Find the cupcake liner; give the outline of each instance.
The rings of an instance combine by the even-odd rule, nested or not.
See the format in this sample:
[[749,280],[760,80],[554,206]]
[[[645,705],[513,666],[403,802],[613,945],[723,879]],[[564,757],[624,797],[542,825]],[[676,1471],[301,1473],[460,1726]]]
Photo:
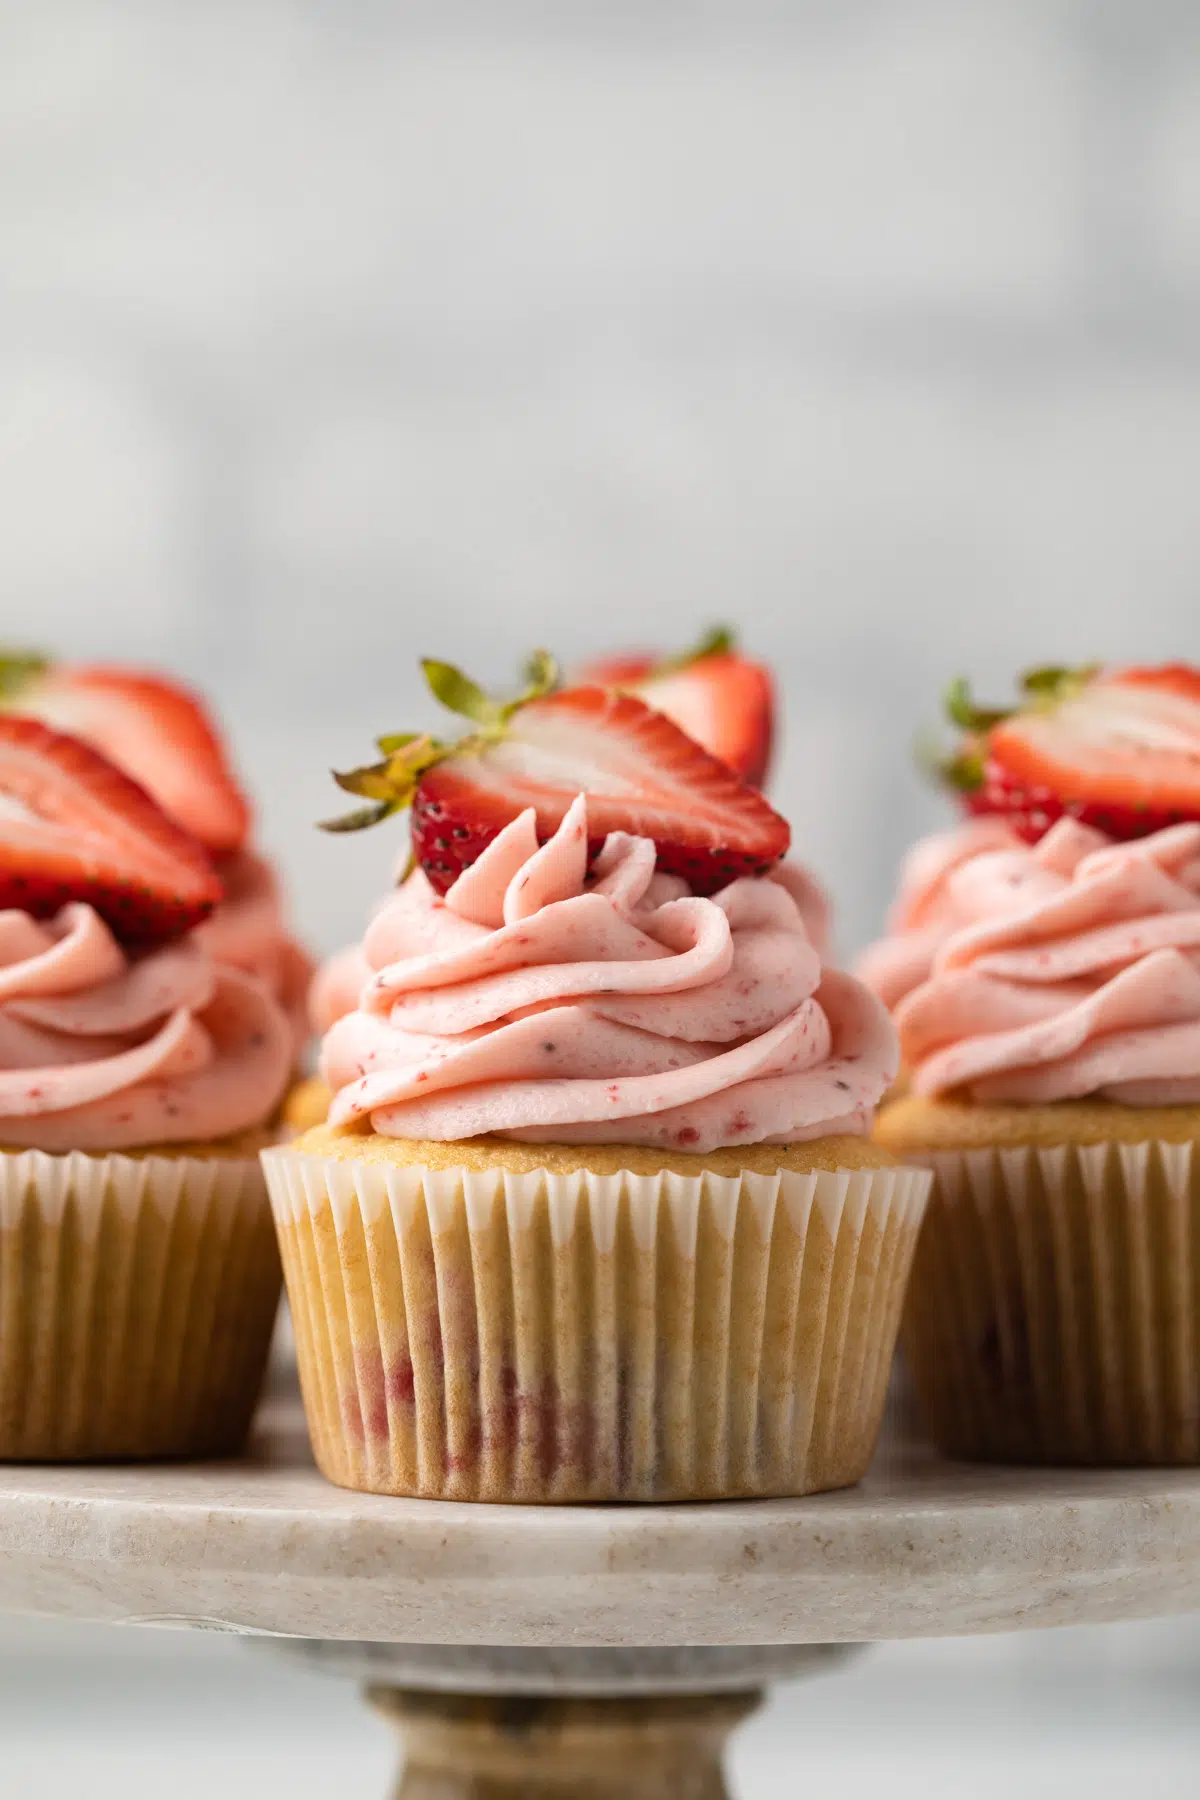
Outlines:
[[0,1460],[95,1460],[226,1454],[241,1448],[260,1389],[280,1288],[280,1268],[265,1188],[256,1159],[239,1158],[26,1153],[0,1153]]
[[1097,1465],[1174,1465],[1200,1463],[1200,1158],[1191,1144],[1154,1143],[987,1149],[929,1155],[936,1179],[910,1285],[902,1339],[925,1423],[943,1452],[980,1460]]
[[295,1325],[301,1382],[317,1461],[330,1480],[355,1489],[404,1495],[512,1502],[656,1501],[802,1493],[851,1484],[866,1470],[878,1431],[906,1281],[930,1180],[925,1172],[899,1169],[717,1177],[478,1172],[347,1161],[277,1148],[263,1153]]

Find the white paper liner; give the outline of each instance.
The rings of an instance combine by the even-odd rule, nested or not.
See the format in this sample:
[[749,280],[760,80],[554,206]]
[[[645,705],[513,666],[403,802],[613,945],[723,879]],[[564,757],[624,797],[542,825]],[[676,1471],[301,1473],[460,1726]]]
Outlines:
[[1200,1456],[1200,1158],[1191,1145],[1153,1142],[1074,1147],[989,1149],[929,1155],[936,1177],[927,1223],[918,1250],[905,1314],[904,1345],[924,1421],[943,1451],[984,1460],[1095,1465],[1197,1464]]
[[91,1460],[230,1453],[243,1443],[258,1395],[280,1289],[280,1269],[262,1172],[255,1157],[52,1155],[35,1150],[0,1154],[0,1460]]
[[930,1184],[926,1172],[902,1169],[701,1177],[485,1172],[366,1163],[275,1149],[262,1156],[283,1252],[307,1413],[319,1465],[343,1486],[389,1493],[509,1501],[661,1500],[795,1494],[849,1484],[864,1473],[877,1435],[908,1271]]

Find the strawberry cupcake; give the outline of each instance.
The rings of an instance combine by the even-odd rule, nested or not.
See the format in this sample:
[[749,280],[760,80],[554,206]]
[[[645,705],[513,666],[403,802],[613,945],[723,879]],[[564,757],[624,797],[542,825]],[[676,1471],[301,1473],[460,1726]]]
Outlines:
[[321,1065],[335,1096],[328,1124],[264,1155],[292,1307],[305,1403],[319,1466],[336,1483],[373,1492],[512,1502],[658,1501],[804,1493],[857,1481],[872,1455],[928,1176],[899,1166],[869,1138],[875,1106],[895,1073],[896,1041],[884,1007],[854,978],[823,966],[780,865],[790,832],[763,798],[641,700],[596,687],[534,692],[502,709],[442,665],[428,666],[436,690],[477,726],[459,745],[386,738],[384,762],[341,781],[368,799],[364,823],[411,802],[415,870],[368,928],[362,952],[369,979],[326,1036]]
[[921,848],[910,861],[893,932],[859,966],[891,1004],[911,1087],[907,1096],[882,1110],[875,1139],[895,1154],[931,1164],[937,1179],[910,1291],[904,1340],[922,1410],[943,1450],[997,1460],[1121,1464],[1200,1464],[1200,1377],[1193,1349],[1200,1331],[1200,1152],[1200,674],[1174,666],[1163,670],[1038,672],[1017,713],[968,715],[969,739],[951,768],[976,772],[965,790],[977,816],[960,832]]
[[257,1155],[288,1078],[294,1042],[285,1013],[260,981],[213,958],[201,930],[222,892],[205,850],[117,768],[86,745],[27,717],[0,715],[0,837],[0,1408],[0,1459],[50,1461],[227,1453],[243,1442],[260,1384],[280,1287],[278,1258]]
[[200,940],[216,962],[246,971],[266,985],[290,1017],[298,1061],[310,1039],[306,1000],[313,965],[289,928],[277,874],[264,857],[250,846],[251,807],[230,763],[221,735],[202,700],[184,685],[161,674],[115,667],[55,662],[30,654],[0,661],[0,692],[3,706],[84,740],[144,788],[168,817],[206,849],[219,877],[222,895],[199,930]]
[[[775,737],[775,693],[769,670],[739,654],[733,632],[723,627],[708,632],[694,648],[670,658],[644,652],[628,652],[596,661],[579,672],[580,684],[599,685],[636,695],[669,718],[751,785],[764,787]],[[356,1008],[360,992],[372,973],[360,942],[343,948],[319,967],[309,991],[309,1015],[314,1031],[321,1037],[343,1016]],[[825,957],[829,943],[829,906],[826,894],[809,872],[794,864],[779,870],[802,913],[810,937]],[[292,1131],[302,1131],[326,1120],[332,1096],[327,1083],[317,1075],[293,1088],[284,1109],[284,1122]],[[397,884],[404,879],[409,861],[406,853],[396,874]]]

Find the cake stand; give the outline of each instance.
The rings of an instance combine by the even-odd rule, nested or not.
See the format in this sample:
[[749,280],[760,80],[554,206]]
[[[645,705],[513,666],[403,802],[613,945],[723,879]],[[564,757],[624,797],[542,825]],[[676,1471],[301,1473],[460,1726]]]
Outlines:
[[616,1800],[720,1800],[722,1743],[772,1680],[830,1668],[868,1641],[1153,1617],[1200,1609],[1200,1471],[1029,1471],[953,1465],[898,1435],[886,1436],[869,1478],[857,1489],[803,1500],[680,1507],[520,1508],[393,1500],[344,1492],[325,1483],[312,1465],[296,1401],[269,1407],[247,1458],[226,1464],[90,1468],[7,1467],[0,1472],[0,1609],[99,1621],[221,1629],[253,1635],[256,1647],[364,1680],[374,1704],[406,1730],[405,1800]]

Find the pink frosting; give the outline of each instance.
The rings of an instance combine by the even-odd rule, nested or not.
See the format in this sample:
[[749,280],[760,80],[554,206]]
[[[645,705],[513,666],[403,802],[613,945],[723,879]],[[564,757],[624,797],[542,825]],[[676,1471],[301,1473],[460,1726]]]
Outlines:
[[[340,1019],[357,1008],[361,992],[374,973],[362,943],[345,947],[327,959],[319,968],[309,989],[308,1010],[314,1029],[323,1035]],[[797,863],[783,863],[771,876],[792,896],[810,941],[824,961],[828,960],[830,933],[830,904],[826,892],[807,869]],[[376,911],[387,905],[386,899]]]
[[[1200,1102],[1200,825],[1181,825],[1130,843],[1116,843],[1094,830],[1064,819],[1033,848],[1011,839],[952,859],[944,841],[921,852],[931,873],[911,928],[930,940],[908,963],[915,974],[894,1007],[902,1051],[917,1094],[963,1090],[981,1102],[1045,1102],[1096,1095],[1139,1106]],[[889,966],[894,974],[902,964],[898,953]]]
[[359,995],[374,972],[368,962],[362,944],[355,944],[343,948],[320,965],[312,981],[308,997],[308,1013],[315,1030],[323,1035],[340,1019],[356,1009]]
[[0,1144],[52,1151],[112,1151],[159,1143],[214,1140],[260,1124],[270,1116],[286,1083],[293,1056],[288,1020],[263,985],[240,970],[219,966],[193,937],[135,957],[124,951],[95,911],[85,904],[71,904],[46,923],[14,910],[0,912]]
[[321,1070],[335,1092],[331,1123],[367,1117],[382,1135],[453,1140],[491,1132],[532,1141],[641,1143],[696,1151],[757,1142],[795,1142],[835,1133],[865,1133],[897,1066],[895,1036],[883,1006],[852,976],[823,968],[787,876],[740,879],[712,898],[693,897],[683,880],[656,872],[653,842],[614,833],[588,872],[586,800],[578,798],[554,838],[539,848],[532,810],[511,823],[441,900],[417,871],[382,909],[366,934],[363,956],[371,973],[355,1009],[334,1024],[325,1038]]
[[913,847],[902,865],[898,895],[889,913],[886,935],[861,954],[854,966],[856,975],[875,991],[889,1009],[894,1009],[902,998],[929,977],[939,946],[968,920],[953,886],[953,876],[959,867],[985,851],[1016,848],[1021,840],[1000,818],[984,817],[972,820],[951,831],[926,838]]
[[262,982],[283,1007],[291,1022],[297,1056],[309,1037],[308,993],[313,963],[288,929],[278,876],[270,863],[259,854],[244,849],[220,860],[219,871],[226,895],[211,917],[195,930],[194,937],[216,962],[249,973]]

